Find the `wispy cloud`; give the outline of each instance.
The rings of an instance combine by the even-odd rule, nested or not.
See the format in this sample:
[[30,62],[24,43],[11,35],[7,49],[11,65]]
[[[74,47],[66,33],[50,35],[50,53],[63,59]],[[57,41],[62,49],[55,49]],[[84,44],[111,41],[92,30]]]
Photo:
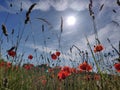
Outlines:
[[[47,8],[45,10],[49,9],[47,10],[49,10],[50,7],[54,7],[53,8],[58,11],[63,11],[70,8],[71,9],[78,11],[81,11],[86,9],[88,5],[88,0],[84,1],[86,0],[46,0],[42,1],[42,3],[41,2],[40,0],[39,2],[37,3],[41,3],[40,5],[41,5],[41,6],[40,10],[44,10],[45,9],[43,8]],[[40,7],[39,5],[38,8],[39,7]],[[49,8],[48,8],[48,7],[49,7]]]
[[41,1],[37,2],[37,4],[35,8],[36,9],[38,9],[44,11],[48,11],[50,8],[50,2],[47,0],[39,0]]
[[[118,48],[118,44],[120,40],[120,34],[119,36],[120,32],[120,27],[115,25],[112,23],[108,23],[108,24],[104,26],[104,27],[99,29],[98,32],[98,36],[101,42],[104,46],[107,51],[111,50],[112,47],[110,45],[107,40],[108,37],[117,49]],[[73,41],[75,40],[73,39],[70,40],[72,41],[68,43],[70,44],[68,45],[73,45],[73,44],[77,46],[82,50],[89,50],[88,45],[87,47],[87,42],[85,38],[85,36],[81,37],[79,36],[79,32],[78,35],[73,35],[71,38],[73,38],[77,36],[80,38],[76,39],[77,42],[72,42]],[[94,48],[95,42],[95,34],[94,33],[92,34],[88,34],[87,37],[90,43],[92,48]]]
[[[18,10],[21,6],[21,2],[22,4],[23,11],[24,10],[28,10],[28,9],[32,3],[37,3],[37,4],[34,9],[38,9],[43,11],[47,11],[51,8],[53,8],[58,11],[63,11],[67,9],[71,9],[77,11],[82,11],[86,9],[88,9],[89,0],[34,0],[36,1],[28,0],[21,0],[23,1],[19,0],[15,0],[11,1],[6,1],[6,2],[9,6],[9,3],[12,3],[14,8],[11,9]],[[99,6],[100,8],[100,5],[105,4],[103,10],[103,11],[107,10],[105,9],[109,7],[115,8],[116,7],[116,3],[115,0],[106,0],[108,1],[104,0],[97,0],[99,1],[94,1],[94,6]],[[100,13],[102,13],[101,11]]]
[[28,44],[26,46],[33,49],[36,49],[40,52],[51,53],[49,52],[54,52],[56,51],[51,48],[47,47],[45,47],[40,45]]
[[13,13],[15,12],[8,9],[9,8],[4,7],[1,5],[0,6],[0,12],[6,12]]
[[81,11],[82,11],[88,8],[88,6],[89,0],[73,0],[68,2],[70,3],[69,7],[74,10]]
[[39,0],[35,1],[25,0],[19,1],[21,0],[16,0],[12,1],[6,1],[6,2],[9,6],[9,3],[12,3],[14,8],[11,8],[15,10],[20,8],[21,6],[21,2],[22,4],[22,6],[23,10],[27,10],[32,3],[37,3],[37,4],[34,9],[38,9],[43,11],[47,11],[51,8],[53,8],[58,11],[63,11],[67,9],[72,9],[76,11],[80,11],[85,10],[88,6],[88,4],[89,0]]
[[62,11],[68,8],[68,0],[49,0],[51,6],[55,9],[59,11]]
[[[98,33],[99,38],[101,42],[105,47],[105,48],[110,49],[111,47],[107,41],[107,37],[108,38],[110,39],[113,44],[114,42],[115,47],[118,47],[118,42],[120,39],[120,34],[119,36],[120,32],[120,29],[119,31],[120,27],[113,26],[115,25],[111,23],[110,23],[108,24],[104,27],[99,30]],[[90,35],[88,37],[91,44],[94,45],[95,43],[95,41],[94,36],[95,38],[94,34]]]

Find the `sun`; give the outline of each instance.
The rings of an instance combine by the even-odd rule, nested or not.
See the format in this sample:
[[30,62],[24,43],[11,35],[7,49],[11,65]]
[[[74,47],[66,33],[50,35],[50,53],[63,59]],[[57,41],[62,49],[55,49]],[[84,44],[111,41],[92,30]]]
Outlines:
[[76,20],[77,19],[73,16],[68,16],[66,20],[66,22],[69,26],[73,26],[75,24]]

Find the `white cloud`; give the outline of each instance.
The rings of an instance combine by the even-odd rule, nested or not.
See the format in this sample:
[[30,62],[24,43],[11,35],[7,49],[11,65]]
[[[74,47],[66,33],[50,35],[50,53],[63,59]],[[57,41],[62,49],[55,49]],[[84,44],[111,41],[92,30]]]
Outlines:
[[[24,0],[23,2],[22,0],[22,8],[26,10],[30,9],[29,8],[32,4],[32,2],[28,0]],[[20,0],[18,4],[18,0],[14,3],[17,3],[17,7],[18,5],[19,6],[21,2]],[[18,8],[19,8],[20,7],[18,7]]]
[[107,7],[116,7],[117,3],[116,4],[116,0],[101,0],[100,3],[101,5],[104,4],[106,8]]
[[[99,3],[96,3],[95,8],[97,7],[98,8],[97,13],[98,16],[97,17],[101,19],[101,16],[103,16],[102,19],[106,14],[106,17],[111,14],[111,15],[114,14],[116,14],[112,12],[113,9],[116,10],[117,14],[119,10],[120,10],[118,4],[117,6],[116,0],[100,0]],[[103,5],[104,3],[104,5],[101,11],[98,10],[100,9],[101,5]]]
[[43,11],[46,11],[50,9],[50,4],[48,0],[43,0],[45,1],[39,1],[35,7],[35,9],[39,9]]
[[[105,48],[110,49],[111,47],[107,40],[107,38],[109,38],[113,44],[113,46],[114,44],[116,48],[117,46],[117,45],[120,40],[120,27],[113,26],[115,25],[111,23],[108,24],[104,27],[99,30],[98,31],[98,36],[101,42],[105,47]],[[93,46],[95,43],[95,37],[93,33],[92,35],[88,36],[90,42]]]
[[[104,46],[107,51],[112,50],[112,48],[108,42],[107,39],[108,37],[110,39],[112,44],[118,49],[118,44],[120,40],[120,27],[116,27],[113,23],[110,23],[108,24],[104,27],[98,30],[98,36],[100,41]],[[76,41],[78,42],[72,43],[77,46],[82,50],[89,50],[88,45],[87,47],[87,42],[84,36],[83,38],[81,38],[78,40]],[[87,35],[87,37],[92,48],[92,50],[95,44],[95,34],[93,33],[94,34],[89,35],[91,34]],[[75,37],[74,35],[73,37]]]
[[89,0],[73,0],[68,2],[70,3],[69,6],[70,8],[74,10],[81,11],[87,9],[85,8],[89,8],[88,7]]
[[[21,7],[21,3],[22,1],[22,6],[24,10],[28,10],[28,9],[32,3],[37,3],[37,4],[34,9],[38,9],[43,11],[47,11],[48,10],[52,7],[56,10],[59,11],[63,11],[70,8],[71,9],[78,11],[82,11],[88,8],[89,0],[40,0],[34,1],[30,0],[32,1],[28,0],[21,0],[23,1],[17,0],[13,0],[15,1],[12,1],[14,9],[19,9]],[[116,7],[116,2],[114,1],[113,3],[113,0],[109,0],[105,1],[107,0],[102,0],[102,1],[100,0],[98,1],[94,1],[94,5],[97,6],[98,6],[98,4],[100,5],[104,3],[105,4],[104,7]],[[10,2],[11,3],[10,1],[6,1],[8,4],[8,6]]]
[[[104,43],[106,47],[111,46],[107,43],[105,42],[107,42],[107,38],[109,38],[113,44],[114,45],[118,45],[115,43],[118,43],[120,40],[120,27],[118,27],[114,26],[112,23],[107,25],[99,31],[99,36],[102,42],[104,42]],[[118,46],[116,46],[116,47],[117,47]]]
[[87,1],[83,0],[47,0],[41,1],[41,0],[37,3],[39,4],[35,7],[41,10],[49,10],[50,7],[52,7],[56,10],[59,11],[63,11],[69,8],[73,9],[74,10],[81,11],[86,9],[88,5],[88,0]]
[[68,8],[68,0],[49,0],[52,7],[54,7],[56,10],[61,11],[62,11]]
[[9,7],[9,3],[13,3],[13,7],[15,7],[11,9],[17,10],[20,9],[21,5],[21,1],[22,2],[22,6],[23,10],[28,10],[28,9],[32,4],[33,3],[37,3],[37,4],[34,9],[38,9],[44,11],[46,11],[50,9],[51,7],[58,11],[63,11],[69,8],[74,10],[79,11],[85,10],[88,6],[88,4],[89,0],[39,0],[35,1],[25,0],[19,1],[21,0],[13,0],[15,1],[10,2],[12,1],[6,1],[6,2],[8,5]]
[[[47,53],[54,52],[56,51],[51,48],[45,47],[40,45],[28,44],[26,46],[33,49],[36,49],[40,52],[46,52]],[[48,50],[43,49],[46,48]]]

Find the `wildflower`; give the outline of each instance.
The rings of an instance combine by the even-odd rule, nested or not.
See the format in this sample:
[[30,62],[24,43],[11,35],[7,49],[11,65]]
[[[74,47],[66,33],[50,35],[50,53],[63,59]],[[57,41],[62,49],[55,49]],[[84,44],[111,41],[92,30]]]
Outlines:
[[30,70],[30,66],[29,65],[25,65],[24,67],[26,70]]
[[61,80],[66,78],[68,76],[67,72],[63,71],[60,71],[57,76],[58,76],[58,78],[61,82]]
[[27,70],[29,70],[33,67],[35,66],[32,64],[27,64],[23,66],[25,67],[24,68]]
[[95,53],[98,52],[102,51],[104,49],[103,45],[99,44],[99,45],[94,46],[94,51]]
[[59,57],[61,53],[58,51],[56,52],[56,56],[58,56]]
[[33,57],[31,54],[28,56],[28,60],[29,58],[30,60],[34,58]]
[[120,73],[120,63],[116,63],[115,65],[114,63],[114,66],[118,73],[119,71]]
[[17,52],[10,50],[12,51],[8,51],[8,55],[12,57],[15,57],[16,53]]
[[85,61],[86,62],[84,62],[78,66],[80,70],[81,71],[91,71],[92,70],[92,66],[90,65]]
[[68,75],[72,74],[71,73],[71,68],[67,66],[65,66],[60,70],[67,72]]
[[7,63],[7,68],[11,68],[12,67],[12,63],[8,62]]
[[57,59],[57,56],[53,53],[51,56],[52,59],[55,60]]
[[64,67],[60,69],[62,70],[58,73],[58,78],[61,82],[61,80],[66,78],[67,77],[71,75],[71,68],[67,66]]

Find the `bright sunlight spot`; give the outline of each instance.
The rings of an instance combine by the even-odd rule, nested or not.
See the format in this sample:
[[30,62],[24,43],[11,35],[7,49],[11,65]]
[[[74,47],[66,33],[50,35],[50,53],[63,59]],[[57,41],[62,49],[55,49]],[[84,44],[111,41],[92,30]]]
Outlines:
[[73,16],[68,16],[66,22],[69,26],[70,24],[70,26],[75,24],[76,20],[77,19]]

